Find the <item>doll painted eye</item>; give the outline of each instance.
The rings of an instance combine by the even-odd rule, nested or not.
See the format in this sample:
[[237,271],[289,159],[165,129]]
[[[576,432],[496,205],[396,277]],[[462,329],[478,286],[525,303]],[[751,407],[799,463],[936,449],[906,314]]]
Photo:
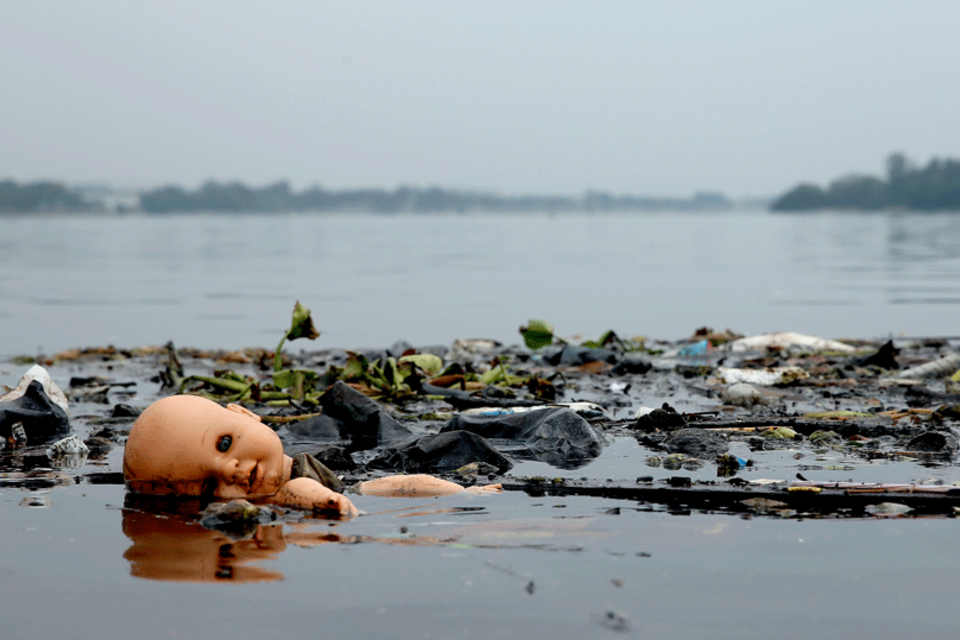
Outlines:
[[228,435],[223,435],[225,436],[221,436],[217,442],[216,447],[219,452],[224,453],[228,451],[232,443],[232,437]]

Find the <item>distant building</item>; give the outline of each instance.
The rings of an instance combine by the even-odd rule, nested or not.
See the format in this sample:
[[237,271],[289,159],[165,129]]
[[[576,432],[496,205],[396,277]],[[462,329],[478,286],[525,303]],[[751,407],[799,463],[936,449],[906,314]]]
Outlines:
[[90,204],[92,208],[110,212],[139,211],[141,206],[139,191],[131,188],[116,188],[105,185],[76,185],[74,189],[86,203]]

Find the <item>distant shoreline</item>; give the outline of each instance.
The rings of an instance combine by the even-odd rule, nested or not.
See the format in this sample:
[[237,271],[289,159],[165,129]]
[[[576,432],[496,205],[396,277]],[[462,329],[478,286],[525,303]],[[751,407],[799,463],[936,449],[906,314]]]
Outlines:
[[960,160],[932,158],[925,167],[914,166],[903,154],[895,153],[886,158],[887,180],[871,176],[851,175],[834,180],[826,189],[807,183],[800,184],[773,202],[770,210],[799,212],[824,210],[873,211],[896,210],[919,212],[950,211],[960,211]]
[[112,190],[108,187],[71,188],[57,182],[39,182],[20,185],[9,180],[0,182],[0,212],[13,214],[91,212],[142,213],[159,214],[181,212],[249,213],[311,212],[442,213],[496,212],[635,212],[658,211],[711,211],[765,207],[769,200],[762,199],[734,202],[721,193],[699,192],[688,198],[626,195],[588,190],[581,195],[507,195],[446,189],[403,187],[392,190],[374,188],[330,191],[317,186],[298,192],[292,191],[288,183],[280,182],[261,188],[253,188],[238,182],[225,183],[209,182],[193,191],[174,186],[136,192]]

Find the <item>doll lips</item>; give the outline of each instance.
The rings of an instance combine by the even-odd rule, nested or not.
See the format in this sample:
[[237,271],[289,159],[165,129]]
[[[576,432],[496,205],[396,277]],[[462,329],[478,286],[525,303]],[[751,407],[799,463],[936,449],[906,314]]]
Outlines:
[[250,490],[253,490],[257,480],[258,471],[259,465],[255,465],[250,474],[248,482],[248,486]]

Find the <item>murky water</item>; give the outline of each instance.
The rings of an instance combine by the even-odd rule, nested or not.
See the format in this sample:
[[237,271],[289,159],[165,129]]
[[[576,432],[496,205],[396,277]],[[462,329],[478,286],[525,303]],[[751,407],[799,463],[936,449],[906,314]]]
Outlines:
[[[57,472],[64,482],[52,488],[0,487],[0,616],[17,637],[268,638],[304,637],[473,638],[643,637],[800,638],[828,635],[868,639],[920,634],[925,638],[955,638],[960,620],[951,604],[960,582],[960,558],[953,552],[960,526],[956,518],[781,517],[699,511],[607,497],[545,496],[512,490],[496,496],[460,496],[423,500],[356,497],[365,515],[344,523],[290,515],[233,536],[195,524],[196,504],[177,511],[128,496],[114,475],[121,469],[122,446],[106,455]],[[813,453],[809,446],[750,452],[741,442],[730,451],[756,460],[740,474],[745,478],[791,478],[800,471],[809,479],[950,483],[956,478],[953,464],[931,465],[920,460],[870,461],[844,448]],[[630,485],[637,476],[716,479],[717,467],[710,462],[698,470],[671,470],[643,463],[652,452],[630,437],[613,438],[598,458],[572,471],[537,462],[518,462],[512,476],[587,477]],[[106,375],[117,381],[138,380],[135,388],[117,387],[110,399],[141,405],[159,393],[158,384],[144,380],[143,364],[128,360],[53,365],[53,378],[65,387],[69,375]],[[81,400],[70,407],[75,428],[86,438],[108,406]],[[113,472],[112,484],[91,484],[96,474]],[[0,479],[24,484],[17,472],[6,468]],[[689,398],[692,410],[716,402]],[[17,365],[0,364],[0,372],[9,377]]]
[[46,216],[0,218],[0,354],[47,353],[78,346],[140,346],[167,342],[204,348],[272,347],[296,299],[311,308],[323,334],[317,347],[382,347],[402,338],[416,344],[448,344],[456,338],[488,337],[508,343],[520,341],[516,328],[531,318],[547,318],[560,334],[596,337],[606,330],[671,340],[686,337],[703,324],[747,334],[789,330],[830,337],[875,338],[890,335],[953,335],[960,306],[960,215],[850,214],[781,215],[757,212],[616,215],[569,214],[392,216],[367,214],[309,215],[190,215],[122,217]]
[[26,638],[99,637],[234,637],[547,638],[569,637],[800,638],[827,636],[850,638],[955,638],[960,623],[953,600],[960,581],[960,557],[955,552],[958,520],[784,520],[695,514],[673,515],[627,501],[577,498],[532,498],[521,494],[415,501],[363,498],[368,515],[346,523],[311,521],[262,526],[253,538],[238,540],[124,507],[123,487],[82,485],[49,491],[47,509],[16,506],[29,493],[19,490],[0,492],[5,551],[0,562],[0,607],[6,629]]

